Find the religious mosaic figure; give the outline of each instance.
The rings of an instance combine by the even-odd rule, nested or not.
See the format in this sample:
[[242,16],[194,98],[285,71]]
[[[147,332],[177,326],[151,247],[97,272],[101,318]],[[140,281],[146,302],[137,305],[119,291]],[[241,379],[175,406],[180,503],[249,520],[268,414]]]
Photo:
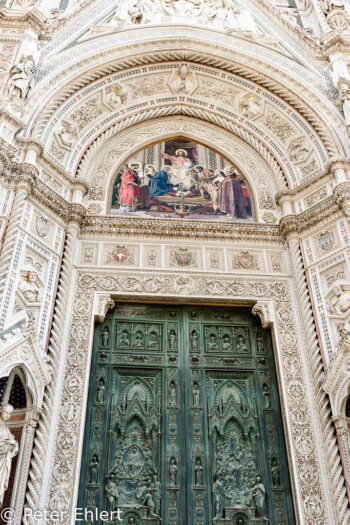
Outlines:
[[176,463],[175,458],[171,458],[169,468],[169,484],[173,486],[176,486],[177,482],[177,467]]
[[163,152],[162,157],[166,160],[171,161],[171,176],[170,180],[171,184],[176,185],[181,184],[185,189],[189,190],[193,186],[194,182],[194,178],[193,169],[194,165],[191,159],[187,155],[187,151],[183,149],[179,149],[175,151],[175,156],[164,153]]
[[130,168],[124,171],[121,177],[121,183],[119,193],[120,211],[127,212],[136,211],[136,200],[140,195],[139,183],[139,179],[137,174],[137,170],[140,166],[138,162],[130,163]]
[[115,475],[112,473],[109,477],[106,483],[105,488],[106,497],[107,503],[107,511],[110,513],[114,512],[118,507],[119,495],[118,485],[117,484],[115,479]]
[[96,484],[98,481],[98,474],[99,466],[98,457],[95,455],[93,455],[93,456],[90,463],[90,469],[89,467],[90,473],[90,483],[92,484]]
[[173,329],[170,331],[169,338],[169,348],[170,350],[175,352],[177,349],[177,340],[175,331]]
[[8,487],[11,470],[12,460],[18,453],[19,447],[17,441],[6,425],[6,423],[10,418],[13,411],[13,406],[9,404],[6,404],[2,406],[0,414],[0,506],[2,506],[5,493]]
[[260,476],[256,476],[256,481],[253,487],[252,494],[254,499],[255,505],[255,516],[257,517],[264,518],[265,516],[265,508],[266,490],[263,483],[262,482]]
[[150,197],[151,199],[158,196],[168,193],[170,189],[168,182],[168,174],[169,166],[163,166],[161,170],[156,173],[155,174],[150,182]]
[[242,219],[247,218],[247,212],[244,204],[244,200],[241,183],[233,167],[225,168],[226,177],[220,185],[220,209],[228,215],[235,218],[240,218]]

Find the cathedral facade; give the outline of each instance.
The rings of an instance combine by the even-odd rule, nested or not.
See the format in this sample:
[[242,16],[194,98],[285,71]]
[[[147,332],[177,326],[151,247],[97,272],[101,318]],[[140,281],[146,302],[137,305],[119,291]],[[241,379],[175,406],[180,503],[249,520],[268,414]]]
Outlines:
[[0,487],[0,523],[35,525],[39,524],[208,525],[346,525],[350,523],[350,158],[350,4],[345,0],[8,0],[0,2]]

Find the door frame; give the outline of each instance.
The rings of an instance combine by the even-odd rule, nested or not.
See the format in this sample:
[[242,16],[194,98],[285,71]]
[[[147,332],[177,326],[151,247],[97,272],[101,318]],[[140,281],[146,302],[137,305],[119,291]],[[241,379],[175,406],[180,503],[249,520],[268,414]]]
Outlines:
[[[86,411],[95,321],[103,321],[107,312],[119,302],[142,303],[223,306],[251,306],[253,314],[260,317],[263,328],[270,328],[275,362],[295,514],[296,524],[306,524],[317,504],[319,524],[326,525],[334,520],[334,508],[328,473],[324,458],[324,448],[307,353],[304,349],[308,347],[301,319],[301,310],[295,295],[293,279],[281,277],[272,281],[263,276],[225,277],[212,273],[198,273],[160,272],[156,275],[146,271],[114,270],[108,269],[101,271],[82,270],[76,273],[76,284],[68,313],[69,324],[66,334],[66,346],[64,374],[59,402],[61,406],[74,405],[74,421],[69,421],[62,410],[57,422],[60,436],[68,435],[74,445],[69,450],[63,451],[58,444],[54,447],[49,502],[58,494],[65,500],[65,516],[68,523],[75,523],[75,519],[80,477],[80,466],[82,458]],[[58,473],[63,460],[68,461],[70,466],[69,481],[63,482]],[[72,388],[71,383],[73,375],[78,378],[79,388]],[[72,355],[76,356],[79,348],[79,364],[73,364]]]

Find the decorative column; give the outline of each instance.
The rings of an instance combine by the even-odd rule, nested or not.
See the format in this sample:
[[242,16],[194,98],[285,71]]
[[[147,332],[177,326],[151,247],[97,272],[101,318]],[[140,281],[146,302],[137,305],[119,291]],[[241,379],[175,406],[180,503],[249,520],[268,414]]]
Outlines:
[[[15,177],[13,182],[15,185],[15,195],[12,208],[10,215],[5,236],[0,255],[0,296],[2,299],[2,307],[8,298],[6,293],[4,294],[6,283],[8,277],[12,259],[16,256],[15,249],[26,200],[30,192],[33,174],[30,169],[24,173],[20,173]],[[5,319],[4,312],[0,321],[0,329],[2,329],[4,325]],[[31,166],[30,168],[35,169]]]
[[[70,213],[63,256],[59,283],[58,287],[48,352],[49,364],[52,368],[52,380],[46,388],[44,393],[42,413],[39,419],[34,441],[33,452],[28,481],[26,506],[32,511],[30,517],[23,520],[25,524],[38,525],[32,514],[41,507],[41,495],[43,483],[43,476],[45,464],[50,456],[48,449],[49,435],[51,428],[51,421],[57,399],[55,399],[57,379],[60,362],[62,355],[62,346],[66,313],[68,303],[76,243],[82,219],[85,213],[85,208],[80,204],[71,204]],[[73,201],[78,199],[73,195]]]
[[328,467],[337,516],[339,524],[344,525],[350,523],[350,510],[348,505],[348,501],[342,464],[337,441],[329,400],[327,395],[323,389],[325,377],[320,347],[319,346],[310,297],[304,267],[299,237],[293,229],[288,227],[290,217],[284,217],[281,222],[282,232],[284,229],[287,235],[296,286],[298,292],[302,314],[303,323],[308,344],[308,350],[316,398],[320,417],[324,443],[327,456]]

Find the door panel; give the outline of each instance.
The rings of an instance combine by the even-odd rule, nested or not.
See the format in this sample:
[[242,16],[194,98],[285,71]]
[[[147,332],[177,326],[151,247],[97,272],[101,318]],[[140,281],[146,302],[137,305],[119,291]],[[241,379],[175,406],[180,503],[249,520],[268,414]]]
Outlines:
[[292,525],[294,520],[273,356],[269,334],[247,310],[131,305],[124,305],[109,314],[104,323],[96,327],[80,486],[79,507],[111,511],[120,508],[124,524],[208,525],[213,524],[247,525],[251,524]]

